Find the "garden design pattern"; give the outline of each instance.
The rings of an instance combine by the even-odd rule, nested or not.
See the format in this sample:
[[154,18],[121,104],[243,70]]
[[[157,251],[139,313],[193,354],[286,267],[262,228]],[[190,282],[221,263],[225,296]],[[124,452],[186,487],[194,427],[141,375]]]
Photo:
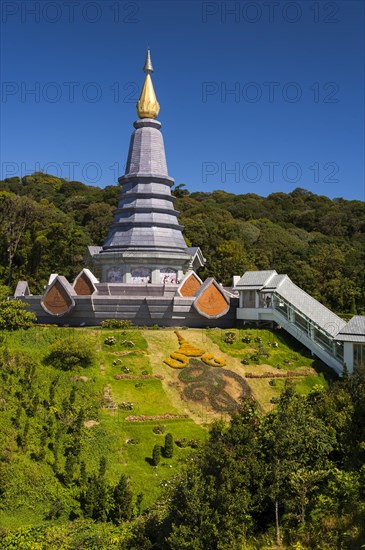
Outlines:
[[216,358],[213,354],[205,352],[205,351],[194,346],[184,339],[178,331],[174,331],[178,339],[179,345],[179,350],[170,354],[170,357],[164,360],[164,363],[173,368],[183,368],[187,367],[191,358],[200,358],[204,364],[214,367],[222,367],[226,365],[226,362],[224,358]]
[[[178,377],[184,385],[182,393],[183,397],[189,400],[209,403],[213,410],[217,412],[232,412],[239,407],[239,402],[247,396],[252,394],[248,385],[242,377],[231,371],[223,368],[226,364],[225,358],[218,358],[202,349],[196,347],[190,343],[177,331],[175,331],[179,344],[179,350],[170,354],[170,357],[164,360],[164,363],[173,368],[182,369]],[[230,392],[234,387],[235,398]]]

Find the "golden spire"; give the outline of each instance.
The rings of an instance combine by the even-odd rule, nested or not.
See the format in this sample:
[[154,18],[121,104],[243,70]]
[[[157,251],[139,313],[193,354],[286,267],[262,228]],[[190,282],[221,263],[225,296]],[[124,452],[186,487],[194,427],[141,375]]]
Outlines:
[[160,108],[159,104],[156,97],[150,74],[153,72],[153,68],[150,55],[150,51],[148,48],[147,52],[145,64],[143,69],[146,74],[145,80],[141,94],[136,106],[139,119],[140,118],[156,118],[159,112]]

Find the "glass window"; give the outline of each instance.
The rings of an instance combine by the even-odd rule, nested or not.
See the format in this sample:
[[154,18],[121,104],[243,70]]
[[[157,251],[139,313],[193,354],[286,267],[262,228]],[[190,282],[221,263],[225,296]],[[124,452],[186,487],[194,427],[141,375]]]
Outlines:
[[353,347],[354,367],[361,367],[365,366],[365,344],[354,344]]

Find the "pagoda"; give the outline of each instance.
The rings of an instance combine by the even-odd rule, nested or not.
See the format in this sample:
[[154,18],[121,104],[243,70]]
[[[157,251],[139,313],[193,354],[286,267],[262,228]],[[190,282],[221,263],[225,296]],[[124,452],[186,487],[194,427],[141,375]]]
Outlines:
[[178,221],[178,213],[174,208],[175,197],[170,193],[175,181],[168,175],[163,137],[161,131],[161,124],[156,118],[160,110],[151,77],[153,70],[150,52],[148,49],[144,67],[145,79],[141,94],[136,106],[138,118],[134,123],[134,131],[131,138],[126,167],[126,172],[119,180],[122,191],[117,209],[107,238],[102,247],[89,247],[93,271],[98,274],[102,282],[111,283],[142,284],[177,284],[190,269],[197,269],[204,264],[204,259],[199,249],[187,247],[182,232],[183,228]]
[[50,275],[47,287],[42,295],[32,295],[27,281],[19,281],[14,296],[25,301],[36,314],[39,322],[79,326],[100,324],[104,319],[127,319],[140,326],[150,326],[156,324],[163,326],[231,326],[235,321],[235,312],[238,302],[236,294],[229,289],[225,289],[212,278],[202,281],[196,272],[206,262],[199,248],[187,247],[174,205],[175,199],[171,192],[174,181],[168,174],[161,124],[156,118],[160,109],[151,79],[153,70],[150,53],[148,49],[144,67],[145,79],[141,94],[136,106],[138,115],[131,138],[125,173],[119,180],[121,187],[121,196],[107,238],[102,246],[92,246],[88,248],[88,264],[71,283],[61,274],[54,273]]

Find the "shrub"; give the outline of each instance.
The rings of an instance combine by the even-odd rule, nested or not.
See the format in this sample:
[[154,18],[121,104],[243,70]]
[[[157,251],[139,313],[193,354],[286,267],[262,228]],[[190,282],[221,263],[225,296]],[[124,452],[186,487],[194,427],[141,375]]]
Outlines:
[[249,365],[249,361],[246,359],[242,359],[241,362],[241,364],[245,365]]
[[179,439],[175,440],[175,443],[178,447],[183,448],[187,447],[189,442],[188,442],[187,438],[183,437],[185,438],[177,438]]
[[115,345],[116,341],[115,337],[111,336],[107,337],[104,341],[104,344],[110,346]]
[[68,338],[57,341],[50,347],[50,352],[45,359],[45,363],[57,368],[64,370],[69,370],[75,367],[79,367],[86,368],[92,365],[94,358],[94,354],[92,351],[90,343],[86,340],[76,340]]
[[270,387],[271,386],[275,387],[277,384],[275,379],[273,379],[269,380]]
[[173,437],[171,433],[167,433],[165,437],[164,452],[164,456],[167,458],[172,458],[173,454]]
[[126,347],[131,348],[135,346],[134,342],[126,340],[124,340],[121,342],[121,346],[122,346]]
[[159,424],[153,428],[153,432],[156,434],[163,434],[165,431],[167,426]]
[[30,328],[36,320],[36,316],[33,312],[25,311],[28,305],[19,300],[0,300],[0,330],[8,330],[13,331],[21,328],[26,329]]
[[161,457],[161,446],[157,444],[153,447],[152,458],[152,463],[155,467],[156,466],[160,463]]
[[118,329],[122,328],[122,322],[121,320],[111,319],[106,319],[100,323],[100,327],[104,329]]
[[225,335],[224,342],[228,344],[233,344],[236,340],[236,334],[233,332],[227,332]]

